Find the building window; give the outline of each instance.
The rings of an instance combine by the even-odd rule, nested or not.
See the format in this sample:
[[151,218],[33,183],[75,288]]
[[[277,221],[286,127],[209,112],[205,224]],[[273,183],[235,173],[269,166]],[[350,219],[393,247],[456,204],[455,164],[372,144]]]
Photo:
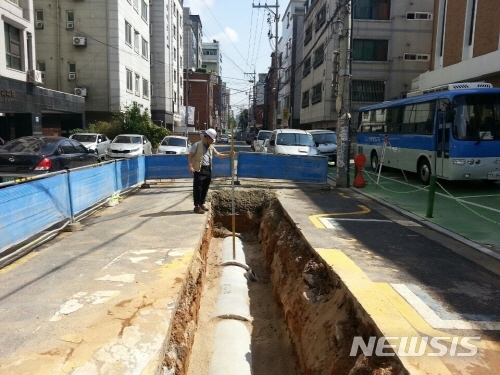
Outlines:
[[326,5],[323,5],[320,9],[316,15],[315,20],[315,31],[318,31],[321,26],[325,23],[326,17]]
[[43,19],[44,20],[43,10],[35,10],[35,28],[39,29],[43,29],[44,25]]
[[308,42],[312,40],[312,25],[310,25],[306,28],[304,38],[304,46],[308,44]]
[[309,90],[308,90],[304,92],[303,91],[302,96],[301,107],[304,108],[309,106]]
[[351,85],[352,95],[352,101],[357,102],[384,102],[385,86],[385,81],[355,80],[353,80]]
[[173,27],[173,38],[175,39],[177,38],[176,33],[177,35],[177,29],[175,25]]
[[143,37],[142,39],[142,57],[146,59],[148,59],[148,43]]
[[21,70],[21,57],[20,30],[4,22],[5,47],[6,53],[6,67],[12,69]]
[[126,21],[125,22],[125,40],[127,44],[131,46],[132,44],[132,28],[131,24]]
[[355,2],[354,9],[354,19],[374,20],[390,20],[390,12],[391,0],[359,0]]
[[387,61],[388,47],[388,40],[376,40],[354,39],[353,42],[353,60],[360,61]]
[[41,73],[41,77],[43,82],[45,80],[45,76],[46,66],[45,61],[38,61],[37,64],[37,71],[38,69]]
[[323,63],[324,57],[324,47],[322,44],[320,47],[315,50],[314,55],[313,67],[315,68]]
[[149,98],[149,81],[143,78],[142,81],[143,87],[142,85],[143,94],[143,98]]
[[406,16],[407,19],[410,20],[432,20],[432,13],[426,12],[408,12]]
[[143,20],[147,22],[148,20],[148,6],[144,0],[143,0],[141,4],[141,16]]
[[312,93],[311,104],[315,104],[316,103],[321,102],[322,98],[322,83],[318,83],[320,84],[315,85],[312,90],[313,91]]
[[134,0],[133,3],[133,7],[138,13],[138,1],[140,0]]
[[134,50],[137,52],[139,52],[139,32],[136,30],[134,30]]
[[68,80],[71,81],[77,80],[76,79],[76,63],[72,61],[69,61],[68,64]]
[[311,69],[311,57],[309,56],[308,58],[304,60],[303,65],[303,77],[307,76],[310,73]]
[[175,47],[173,50],[173,59],[176,60],[177,60],[177,50]]
[[174,70],[173,75],[173,80],[175,84],[177,81],[177,72],[178,71]]
[[74,19],[75,21],[74,15],[74,11],[67,11],[66,14],[66,29],[71,30],[69,29],[74,29]]
[[132,72],[131,70],[127,69],[126,70],[126,89],[128,92],[132,92],[133,90]]
[[135,74],[135,95],[139,96],[140,94],[140,76],[137,74]]
[[427,61],[430,59],[430,55],[426,54],[418,54],[406,53],[403,55],[403,59],[406,61]]

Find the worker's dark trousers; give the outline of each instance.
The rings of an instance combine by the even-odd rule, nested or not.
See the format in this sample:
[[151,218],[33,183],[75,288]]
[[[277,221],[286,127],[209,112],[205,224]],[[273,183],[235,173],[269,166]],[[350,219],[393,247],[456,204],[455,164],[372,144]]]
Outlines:
[[209,188],[211,181],[211,168],[208,166],[202,166],[200,172],[194,172],[193,185],[193,198],[195,206],[200,206],[204,204]]

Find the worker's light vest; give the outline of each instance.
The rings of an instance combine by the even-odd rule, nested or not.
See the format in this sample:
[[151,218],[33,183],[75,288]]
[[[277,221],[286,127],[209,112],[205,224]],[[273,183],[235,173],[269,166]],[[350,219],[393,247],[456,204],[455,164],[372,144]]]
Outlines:
[[[203,157],[204,146],[203,141],[199,141],[197,144],[197,151],[193,158],[193,163],[192,161],[193,169],[198,173],[201,169],[201,165]],[[214,146],[210,145],[208,146],[208,150],[210,161],[210,166],[212,166],[213,147]]]

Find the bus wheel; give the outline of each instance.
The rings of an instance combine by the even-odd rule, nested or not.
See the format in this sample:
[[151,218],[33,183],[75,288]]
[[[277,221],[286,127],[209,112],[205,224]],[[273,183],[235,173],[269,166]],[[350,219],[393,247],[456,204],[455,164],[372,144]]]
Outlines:
[[421,181],[424,185],[429,185],[430,181],[431,171],[430,163],[427,159],[423,159],[419,162],[418,167],[418,174]]
[[371,168],[373,169],[376,173],[379,167],[379,161],[377,153],[374,150],[371,155]]

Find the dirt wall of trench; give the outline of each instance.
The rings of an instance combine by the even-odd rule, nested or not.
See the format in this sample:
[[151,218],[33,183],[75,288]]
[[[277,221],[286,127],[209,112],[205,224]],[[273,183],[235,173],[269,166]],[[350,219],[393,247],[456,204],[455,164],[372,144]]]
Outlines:
[[324,375],[328,374],[343,375],[390,375],[400,375],[408,373],[395,357],[365,357],[362,353],[357,356],[349,356],[354,336],[361,336],[366,339],[371,336],[378,336],[376,328],[367,322],[366,315],[353,299],[341,281],[320,259],[282,209],[278,201],[274,200],[264,209],[259,232],[259,237],[271,277],[272,289],[278,302],[282,307],[283,314],[301,367],[301,372],[305,375]]

